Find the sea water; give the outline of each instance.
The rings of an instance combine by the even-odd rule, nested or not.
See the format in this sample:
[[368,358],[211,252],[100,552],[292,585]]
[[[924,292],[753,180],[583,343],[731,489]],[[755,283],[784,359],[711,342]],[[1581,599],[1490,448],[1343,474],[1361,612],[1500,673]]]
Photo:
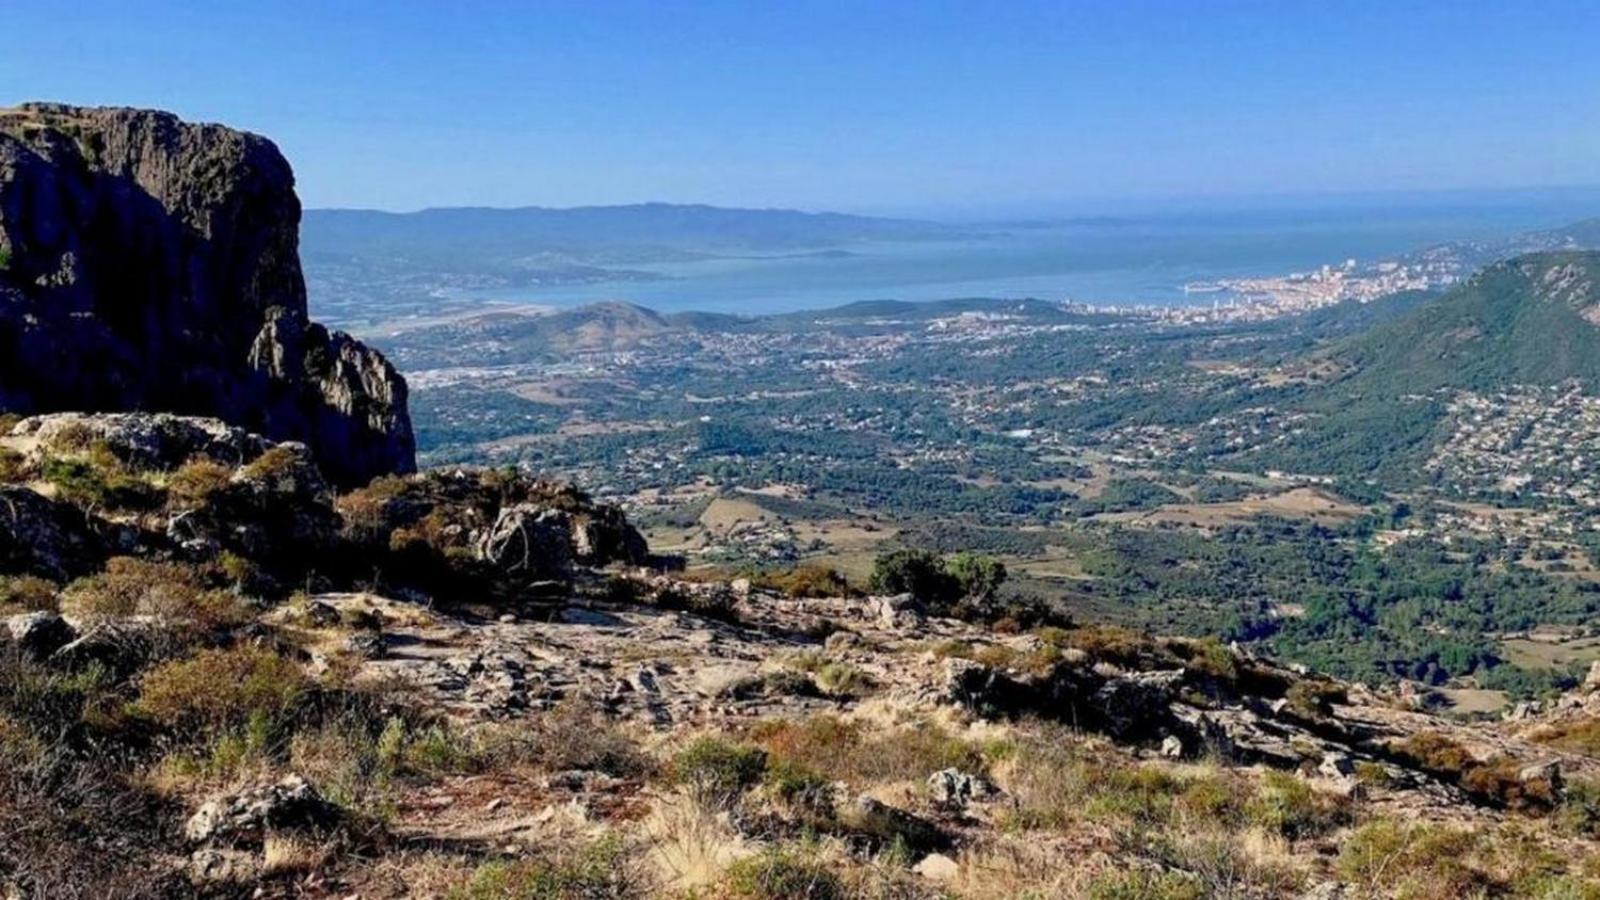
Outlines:
[[975,297],[1032,298],[1100,304],[1210,304],[1216,295],[1185,290],[1186,285],[1228,278],[1284,275],[1346,261],[1373,262],[1448,241],[1501,239],[1526,231],[1560,226],[1600,210],[1558,200],[1534,203],[1432,206],[1343,205],[1329,208],[1178,214],[1046,223],[969,223],[957,239],[846,244],[811,253],[724,255],[684,262],[630,267],[650,274],[650,280],[624,279],[477,293],[480,300],[562,307],[623,300],[664,312],[696,310],[754,315],[834,306],[862,300],[926,300]]

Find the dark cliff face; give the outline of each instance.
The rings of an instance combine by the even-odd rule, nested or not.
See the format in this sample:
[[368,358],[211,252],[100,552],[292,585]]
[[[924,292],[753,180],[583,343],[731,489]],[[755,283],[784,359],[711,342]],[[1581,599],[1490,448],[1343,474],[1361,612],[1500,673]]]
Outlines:
[[219,126],[187,124],[163,112],[33,104],[0,112],[0,409],[22,412],[151,410],[214,416],[276,439],[308,443],[328,477],[341,485],[363,483],[376,475],[414,470],[414,449],[404,381],[380,354],[308,320],[304,282],[298,258],[299,206],[291,168],[270,140]]

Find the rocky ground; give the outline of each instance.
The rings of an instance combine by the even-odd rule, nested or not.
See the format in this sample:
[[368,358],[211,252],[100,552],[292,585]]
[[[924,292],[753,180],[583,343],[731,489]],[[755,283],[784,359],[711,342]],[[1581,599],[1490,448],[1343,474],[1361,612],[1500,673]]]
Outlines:
[[10,896],[636,897],[1600,897],[1600,685],[1519,709],[1502,721],[1467,721],[1431,713],[1425,691],[1342,684],[1219,645],[1067,623],[1022,629],[931,615],[914,596],[798,596],[665,570],[616,512],[565,488],[510,474],[466,470],[390,478],[342,495],[329,490],[297,446],[274,444],[208,420],[131,415],[48,417],[12,423],[0,438],[0,831],[0,881]]

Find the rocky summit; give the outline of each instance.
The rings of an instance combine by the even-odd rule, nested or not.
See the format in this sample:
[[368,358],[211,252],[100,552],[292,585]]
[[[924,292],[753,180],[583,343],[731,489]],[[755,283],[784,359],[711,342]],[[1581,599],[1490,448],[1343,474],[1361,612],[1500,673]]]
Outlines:
[[211,416],[275,439],[304,442],[330,480],[347,486],[416,467],[405,382],[379,353],[308,320],[306,290],[298,256],[299,204],[290,165],[266,138],[216,125],[189,124],[165,112],[30,104],[0,111],[0,407],[15,412],[154,410]]

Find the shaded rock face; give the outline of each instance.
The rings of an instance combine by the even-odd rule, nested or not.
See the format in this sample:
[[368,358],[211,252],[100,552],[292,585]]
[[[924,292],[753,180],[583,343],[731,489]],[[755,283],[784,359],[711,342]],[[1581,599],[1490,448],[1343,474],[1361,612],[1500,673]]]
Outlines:
[[271,141],[216,125],[192,125],[160,112],[34,104],[0,112],[0,408],[19,412],[151,410],[214,416],[268,437],[306,443],[331,481],[347,486],[416,468],[405,382],[381,355],[343,334],[331,334],[307,318],[305,285],[297,254],[300,208],[290,167]]

